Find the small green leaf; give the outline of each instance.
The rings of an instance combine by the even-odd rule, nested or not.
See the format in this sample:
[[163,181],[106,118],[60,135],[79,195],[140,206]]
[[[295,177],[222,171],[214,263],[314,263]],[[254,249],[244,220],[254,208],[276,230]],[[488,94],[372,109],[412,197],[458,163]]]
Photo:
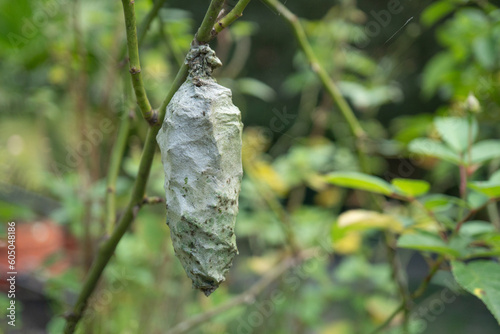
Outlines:
[[459,285],[472,294],[479,298],[487,307],[500,324],[500,264],[490,261],[478,260],[466,264],[461,262],[455,261],[452,262],[452,271],[455,278]]
[[487,140],[476,143],[472,146],[471,151],[471,162],[477,164],[485,162],[500,157],[500,140]]
[[499,170],[495,172],[491,175],[491,176],[489,181],[491,182],[500,183],[500,170]]
[[237,80],[237,87],[241,93],[259,98],[267,102],[273,101],[276,97],[276,93],[273,88],[260,81],[253,78],[242,78]]
[[365,174],[354,172],[336,172],[326,175],[326,181],[330,183],[338,186],[350,188],[355,189],[363,190],[386,195],[390,195],[394,193],[395,189],[387,182],[377,177]]
[[430,185],[427,181],[420,180],[396,178],[391,181],[392,184],[398,191],[407,196],[414,197],[420,196],[425,194],[430,190]]
[[457,7],[446,1],[438,1],[428,6],[424,11],[421,16],[421,20],[424,25],[428,27],[432,25],[445,16],[454,10]]
[[396,232],[401,232],[403,229],[403,224],[399,220],[392,216],[374,211],[364,210],[358,209],[360,210],[350,210],[339,215],[336,226],[345,231],[361,231],[373,229],[388,230]]
[[457,206],[466,208],[467,204],[459,198],[447,195],[437,194],[433,194],[423,198],[420,200],[425,207],[426,208],[432,211],[441,211],[449,209],[453,205],[457,205]]
[[412,141],[409,145],[409,149],[411,152],[426,156],[436,157],[456,164],[460,164],[460,156],[448,147],[442,143],[438,141],[430,139],[424,138],[419,138]]
[[499,198],[500,196],[500,182],[496,181],[478,181],[476,182],[472,182],[468,184],[469,187],[481,193],[486,195],[491,198]]
[[442,240],[438,236],[433,234],[421,233],[409,233],[401,236],[398,240],[397,246],[401,248],[414,249],[414,250],[425,251],[431,252],[439,254],[450,255],[457,258],[460,254],[458,251],[450,247]]
[[464,236],[473,237],[480,235],[485,233],[494,232],[495,230],[494,226],[491,223],[483,221],[469,221],[462,226],[459,233]]
[[444,141],[456,152],[459,153],[463,152],[474,142],[477,135],[478,129],[477,121],[474,119],[470,120],[462,117],[437,117],[434,121],[434,125]]

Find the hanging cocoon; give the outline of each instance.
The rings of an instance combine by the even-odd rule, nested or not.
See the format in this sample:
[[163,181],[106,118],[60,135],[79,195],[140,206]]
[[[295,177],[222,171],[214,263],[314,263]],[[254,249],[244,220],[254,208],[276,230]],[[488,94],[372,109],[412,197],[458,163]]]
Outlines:
[[161,150],[162,163],[164,168],[167,211],[167,223],[170,229],[174,249],[189,278],[193,281],[193,287],[201,290],[208,296],[223,282],[237,252],[234,230],[237,213],[242,174],[241,150],[242,144],[242,127],[240,110],[232,103],[232,95],[229,89],[219,85],[211,75],[214,69],[222,65],[214,52],[206,44],[192,48],[186,60],[189,67],[189,75],[167,106],[166,115],[157,137],[157,141]]

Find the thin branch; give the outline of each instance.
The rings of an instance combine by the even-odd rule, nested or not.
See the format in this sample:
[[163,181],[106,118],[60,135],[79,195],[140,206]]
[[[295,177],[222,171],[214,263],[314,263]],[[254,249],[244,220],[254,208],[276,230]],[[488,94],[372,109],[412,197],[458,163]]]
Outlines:
[[195,36],[195,40],[200,44],[207,44],[215,35],[215,31],[213,27],[224,4],[225,0],[212,0],[210,5],[207,11],[202,23]]
[[292,267],[297,265],[313,256],[316,250],[305,250],[296,257],[290,257],[282,261],[257,282],[246,291],[223,304],[213,309],[201,314],[195,316],[185,321],[178,324],[166,333],[169,334],[178,334],[185,333],[213,318],[233,308],[242,304],[250,304],[254,302],[256,297],[266,289],[271,284],[281,276],[285,272]]
[[138,43],[139,47],[141,45],[152,22],[159,12],[166,0],[155,0],[153,6],[151,9],[146,15],[143,20],[140,24],[137,29],[138,33],[137,34]]
[[307,39],[307,37],[298,17],[294,14],[283,4],[276,0],[260,0],[265,4],[279,14],[290,26],[299,45],[309,62],[312,70],[316,73],[327,92],[336,104],[344,118],[348,124],[351,132],[356,139],[355,143],[360,160],[360,164],[366,173],[369,169],[366,160],[364,149],[363,141],[366,137],[366,133],[361,126],[353,111],[341,93],[338,87],[325,70],[320,63]]
[[115,142],[112,149],[111,158],[107,175],[105,203],[105,222],[107,235],[111,234],[115,224],[116,218],[116,183],[120,169],[121,164],[125,150],[129,133],[130,123],[132,115],[128,114],[129,110],[125,106],[124,114],[121,118],[116,141]]
[[[103,272],[114,252],[119,242],[132,223],[138,211],[143,203],[145,190],[156,148],[156,136],[159,131],[161,126],[161,122],[156,122],[148,131],[140,162],[138,174],[134,184],[130,200],[125,210],[112,234],[109,239],[102,244],[94,261],[78,297],[78,299],[72,310],[66,317],[66,322],[64,330],[64,334],[70,334],[74,332],[86,309],[89,298],[95,289],[100,278]],[[175,93],[186,79],[187,75],[187,66],[185,63],[179,70],[159,110],[158,119],[163,120],[166,112],[166,108]],[[132,37],[132,49],[137,50],[137,44],[135,22],[135,15],[133,15],[133,4],[127,4],[125,0],[122,0],[126,14],[127,32],[127,36],[130,30]],[[214,24],[216,17],[211,21],[205,19],[200,28],[203,31],[210,31]],[[131,15],[130,10],[132,13],[133,21],[129,20]],[[137,62],[139,60],[137,51]]]
[[250,1],[251,0],[240,0],[231,11],[214,25],[213,30],[217,34],[223,30],[224,28],[228,26],[243,15],[243,11]]
[[139,108],[145,120],[151,125],[157,123],[157,113],[152,108],[145,90],[141,72],[140,60],[139,55],[135,12],[134,5],[134,1],[126,0],[122,0],[123,9],[124,13],[127,39],[127,46],[129,58],[129,71],[131,75],[132,83]]
[[392,321],[399,313],[405,309],[404,304],[405,303],[403,303],[378,327],[373,331],[372,330],[371,334],[376,334],[382,332]]
[[[108,171],[107,176],[105,203],[105,219],[106,233],[108,236],[112,233],[116,220],[116,184],[125,149],[129,131],[131,118],[133,118],[133,113],[128,114],[128,106],[126,106],[120,122],[117,138],[112,150],[112,154]],[[153,7],[143,20],[139,28],[138,48],[140,47],[144,41],[144,37],[154,17],[158,14],[159,10],[166,0],[157,0]],[[130,82],[125,83],[125,96],[129,98],[131,91]]]
[[160,197],[144,197],[143,202],[142,200],[142,205],[148,205],[159,204],[164,203],[164,199]]
[[[410,295],[410,300],[418,299],[426,290],[432,278],[436,273],[440,266],[444,260],[444,256],[439,257],[431,268],[428,275],[424,279],[419,286],[416,291]],[[379,333],[388,326],[395,317],[401,312],[406,310],[406,305],[404,301],[381,325],[374,330],[371,334]]]

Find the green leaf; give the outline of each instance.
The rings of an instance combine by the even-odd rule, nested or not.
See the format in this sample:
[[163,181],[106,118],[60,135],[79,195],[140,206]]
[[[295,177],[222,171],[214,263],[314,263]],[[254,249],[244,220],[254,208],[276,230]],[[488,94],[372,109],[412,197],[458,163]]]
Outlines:
[[264,101],[269,102],[273,101],[276,97],[276,93],[273,88],[272,88],[261,81],[251,78],[242,78],[237,80],[237,86],[240,92],[244,94],[256,97],[261,99]]
[[450,247],[441,239],[436,235],[424,233],[409,233],[401,236],[398,240],[397,246],[401,248],[414,249],[414,250],[425,251],[431,252],[439,254],[450,255],[457,258],[460,254],[458,251]]
[[456,164],[460,164],[460,158],[458,154],[442,143],[438,141],[430,139],[424,138],[420,138],[412,141],[409,145],[409,149],[411,152],[426,156],[436,157]]
[[490,36],[478,36],[474,41],[472,45],[473,47],[474,54],[480,65],[481,65],[487,70],[492,70],[494,69],[497,58],[495,47],[495,40]]
[[469,187],[477,191],[486,195],[491,198],[499,198],[500,196],[500,182],[496,181],[478,181],[476,182],[472,182],[468,184]]
[[462,226],[460,230],[460,235],[471,237],[475,237],[475,236],[495,231],[494,227],[491,223],[483,221],[469,221]]
[[424,11],[421,16],[421,20],[424,25],[429,27],[442,18],[453,11],[457,7],[453,5],[446,1],[439,1],[428,6]]
[[377,177],[365,174],[354,172],[336,172],[326,175],[326,181],[330,183],[335,185],[354,189],[363,190],[386,195],[390,195],[394,193],[395,189],[387,182]]
[[336,227],[345,231],[361,231],[373,229],[388,230],[396,232],[401,232],[404,228],[401,222],[393,216],[373,211],[358,209],[360,210],[350,210],[339,215],[337,222]]
[[490,179],[490,182],[493,182],[500,183],[500,170],[499,170],[495,172],[491,175]]
[[477,143],[472,146],[471,151],[471,163],[480,163],[497,158],[500,158],[500,140],[486,140]]
[[396,178],[391,181],[392,184],[398,191],[407,196],[414,197],[420,196],[425,194],[430,190],[430,185],[427,181],[420,180]]
[[462,153],[468,148],[470,144],[474,142],[477,135],[478,129],[477,121],[474,119],[470,120],[462,117],[437,117],[434,121],[434,125],[444,141],[457,153]]
[[457,198],[451,196],[439,194],[434,194],[425,197],[421,201],[425,208],[432,211],[440,211],[449,209]]
[[452,262],[452,271],[455,278],[459,285],[472,294],[479,298],[487,307],[500,324],[500,264],[492,261],[477,260],[467,264],[455,261]]

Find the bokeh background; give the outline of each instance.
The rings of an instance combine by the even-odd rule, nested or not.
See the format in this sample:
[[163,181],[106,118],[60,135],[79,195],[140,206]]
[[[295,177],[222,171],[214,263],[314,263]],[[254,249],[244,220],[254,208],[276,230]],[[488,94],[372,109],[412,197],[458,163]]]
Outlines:
[[[300,51],[291,31],[281,17],[258,0],[252,0],[241,18],[212,43],[224,66],[214,74],[220,84],[230,88],[245,125],[243,158],[245,170],[236,230],[239,253],[225,283],[209,298],[191,288],[190,282],[172,251],[164,204],[143,207],[130,230],[121,241],[90,304],[89,312],[78,330],[82,333],[163,333],[175,324],[220,305],[242,292],[273,269],[287,251],[287,241],[282,224],[283,211],[287,217],[302,249],[320,247],[321,252],[304,264],[292,268],[257,296],[254,304],[237,306],[197,327],[192,333],[310,333],[333,334],[369,333],[398,306],[397,291],[380,231],[372,231],[334,246],[329,235],[337,216],[346,209],[364,207],[366,195],[324,184],[317,175],[333,171],[360,170],[348,127]],[[4,316],[8,299],[0,294],[0,330],[6,333],[60,333],[64,321],[61,315],[73,304],[100,242],[105,238],[104,205],[107,172],[120,119],[133,116],[117,185],[118,216],[126,205],[137,170],[147,127],[134,103],[128,84],[123,13],[120,1],[17,0],[0,2],[0,216],[2,222],[17,222],[19,323],[15,330],[9,329]],[[500,114],[500,14],[494,1],[287,0],[286,5],[301,18],[316,55],[354,109],[371,140],[367,143],[371,173],[387,178],[398,177],[427,179],[438,192],[457,194],[457,176],[450,165],[433,159],[409,160],[406,145],[416,137],[436,136],[431,124],[434,115],[461,115],[466,97],[472,92],[481,103],[481,138],[498,138]],[[158,106],[166,94],[208,5],[208,1],[167,0],[148,30],[140,50],[145,85],[153,105]],[[459,295],[442,310],[429,311],[429,304],[447,287],[445,270],[415,306],[419,328],[413,333],[498,333],[498,325],[481,301],[472,296]],[[415,288],[427,273],[425,260],[415,252],[400,249],[397,253],[411,288]],[[157,152],[146,194],[164,198],[162,168]],[[136,11],[139,22],[150,11],[152,1],[136,0]],[[405,210],[398,202],[386,202],[385,207],[392,212]],[[397,319],[387,333],[397,333]],[[275,303],[271,297],[278,292],[282,298]]]

